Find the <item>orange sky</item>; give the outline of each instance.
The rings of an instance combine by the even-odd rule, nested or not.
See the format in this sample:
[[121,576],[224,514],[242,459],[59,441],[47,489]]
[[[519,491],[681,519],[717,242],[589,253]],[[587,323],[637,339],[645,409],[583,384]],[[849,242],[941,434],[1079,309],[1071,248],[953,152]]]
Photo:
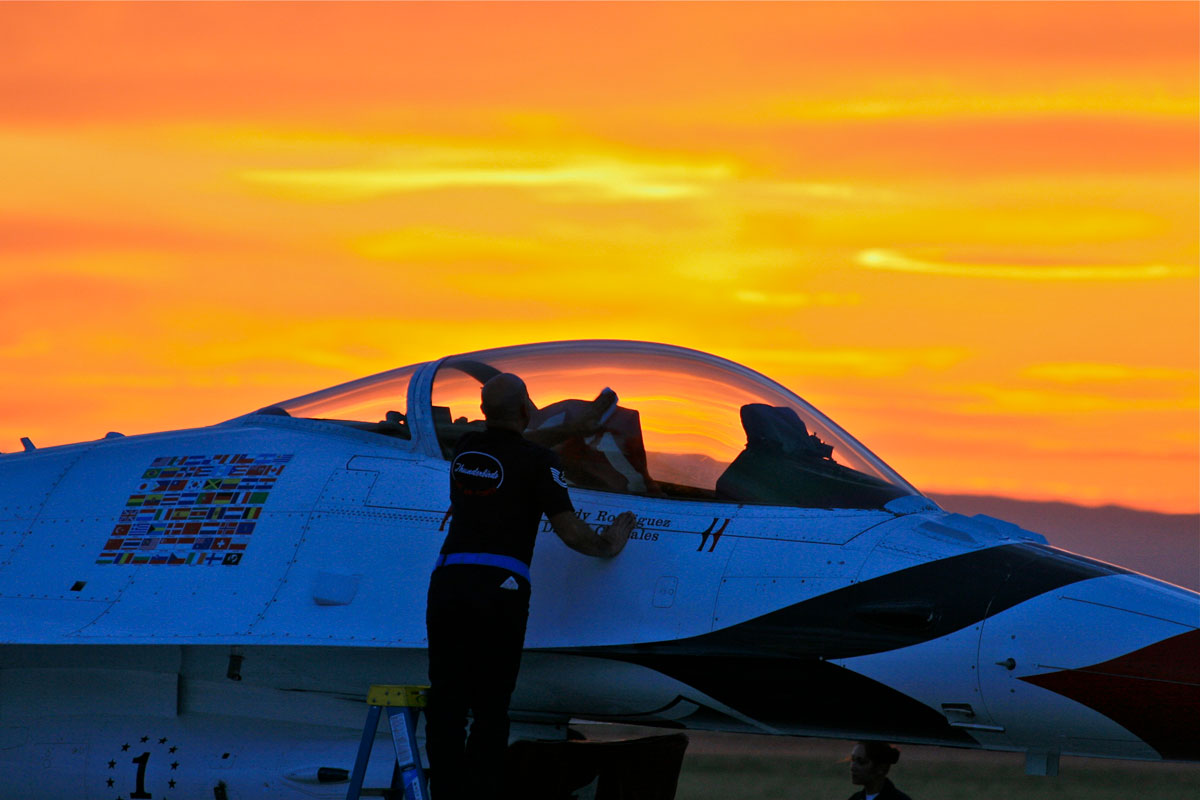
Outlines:
[[681,344],[736,359],[781,381],[825,411],[920,488],[1188,512],[1198,511],[1198,23],[1198,3],[458,4],[0,4],[0,446],[8,452],[27,434],[39,445],[211,423],[343,380],[460,350],[562,338],[637,338]]

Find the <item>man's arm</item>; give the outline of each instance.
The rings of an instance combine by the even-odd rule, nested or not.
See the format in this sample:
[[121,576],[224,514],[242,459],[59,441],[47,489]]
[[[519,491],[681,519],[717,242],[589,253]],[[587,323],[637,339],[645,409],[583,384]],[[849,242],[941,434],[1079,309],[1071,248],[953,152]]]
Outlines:
[[592,527],[578,518],[573,511],[568,510],[557,513],[549,518],[555,532],[568,547],[586,555],[605,558],[610,558],[619,554],[624,547],[636,523],[636,516],[628,510],[617,516],[604,532],[598,535]]

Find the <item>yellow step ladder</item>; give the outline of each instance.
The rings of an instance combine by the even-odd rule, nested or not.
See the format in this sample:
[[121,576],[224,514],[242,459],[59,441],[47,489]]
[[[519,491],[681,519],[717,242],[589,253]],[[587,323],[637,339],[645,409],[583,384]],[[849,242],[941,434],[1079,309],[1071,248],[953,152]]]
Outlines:
[[368,713],[355,764],[346,796],[347,800],[360,800],[367,764],[375,739],[382,710],[386,708],[396,756],[396,765],[401,776],[401,783],[404,800],[428,800],[429,796],[426,778],[416,743],[416,723],[419,710],[425,706],[428,686],[398,685],[372,685],[367,695]]

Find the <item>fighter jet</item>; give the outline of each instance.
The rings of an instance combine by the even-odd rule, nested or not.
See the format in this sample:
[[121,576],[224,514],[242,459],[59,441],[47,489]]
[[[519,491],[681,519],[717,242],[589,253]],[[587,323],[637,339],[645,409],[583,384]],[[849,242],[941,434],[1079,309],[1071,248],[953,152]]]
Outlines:
[[[463,434],[481,427],[480,384],[501,371],[522,376],[537,407],[528,434],[554,443],[580,517],[597,527],[633,508],[639,524],[623,554],[609,561],[580,556],[551,536],[540,537],[531,568],[533,593],[525,659],[511,710],[520,736],[564,737],[573,720],[607,721],[676,728],[893,741],[1023,752],[1030,772],[1054,772],[1059,754],[1152,760],[1200,760],[1200,594],[1051,546],[1038,534],[994,518],[946,513],[821,412],[784,386],[737,363],[679,347],[639,342],[575,341],[499,348],[414,364],[282,402],[213,426],[35,449],[0,458],[0,798],[184,799],[342,797],[358,746],[369,685],[425,683],[425,589],[450,518],[448,457]],[[375,747],[366,784],[387,785],[391,773],[390,747]]]

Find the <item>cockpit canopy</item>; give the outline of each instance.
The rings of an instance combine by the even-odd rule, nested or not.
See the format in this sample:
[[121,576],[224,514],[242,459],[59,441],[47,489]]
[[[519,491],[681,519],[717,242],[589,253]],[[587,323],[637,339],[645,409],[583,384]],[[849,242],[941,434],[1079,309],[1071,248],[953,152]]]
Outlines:
[[[271,410],[296,417],[319,418],[394,437],[411,438],[418,416],[427,419],[444,457],[449,457],[462,434],[483,428],[479,389],[491,376],[508,371],[525,380],[534,406],[526,435],[558,452],[568,481],[582,488],[660,497],[821,508],[880,508],[895,498],[917,493],[907,482],[817,410],[779,384],[742,366],[699,352],[657,344],[609,341],[584,341],[517,346],[449,357],[433,364],[401,368],[279,404]],[[431,382],[411,380],[423,368],[434,370]],[[426,396],[411,396],[410,386],[429,386]]]

